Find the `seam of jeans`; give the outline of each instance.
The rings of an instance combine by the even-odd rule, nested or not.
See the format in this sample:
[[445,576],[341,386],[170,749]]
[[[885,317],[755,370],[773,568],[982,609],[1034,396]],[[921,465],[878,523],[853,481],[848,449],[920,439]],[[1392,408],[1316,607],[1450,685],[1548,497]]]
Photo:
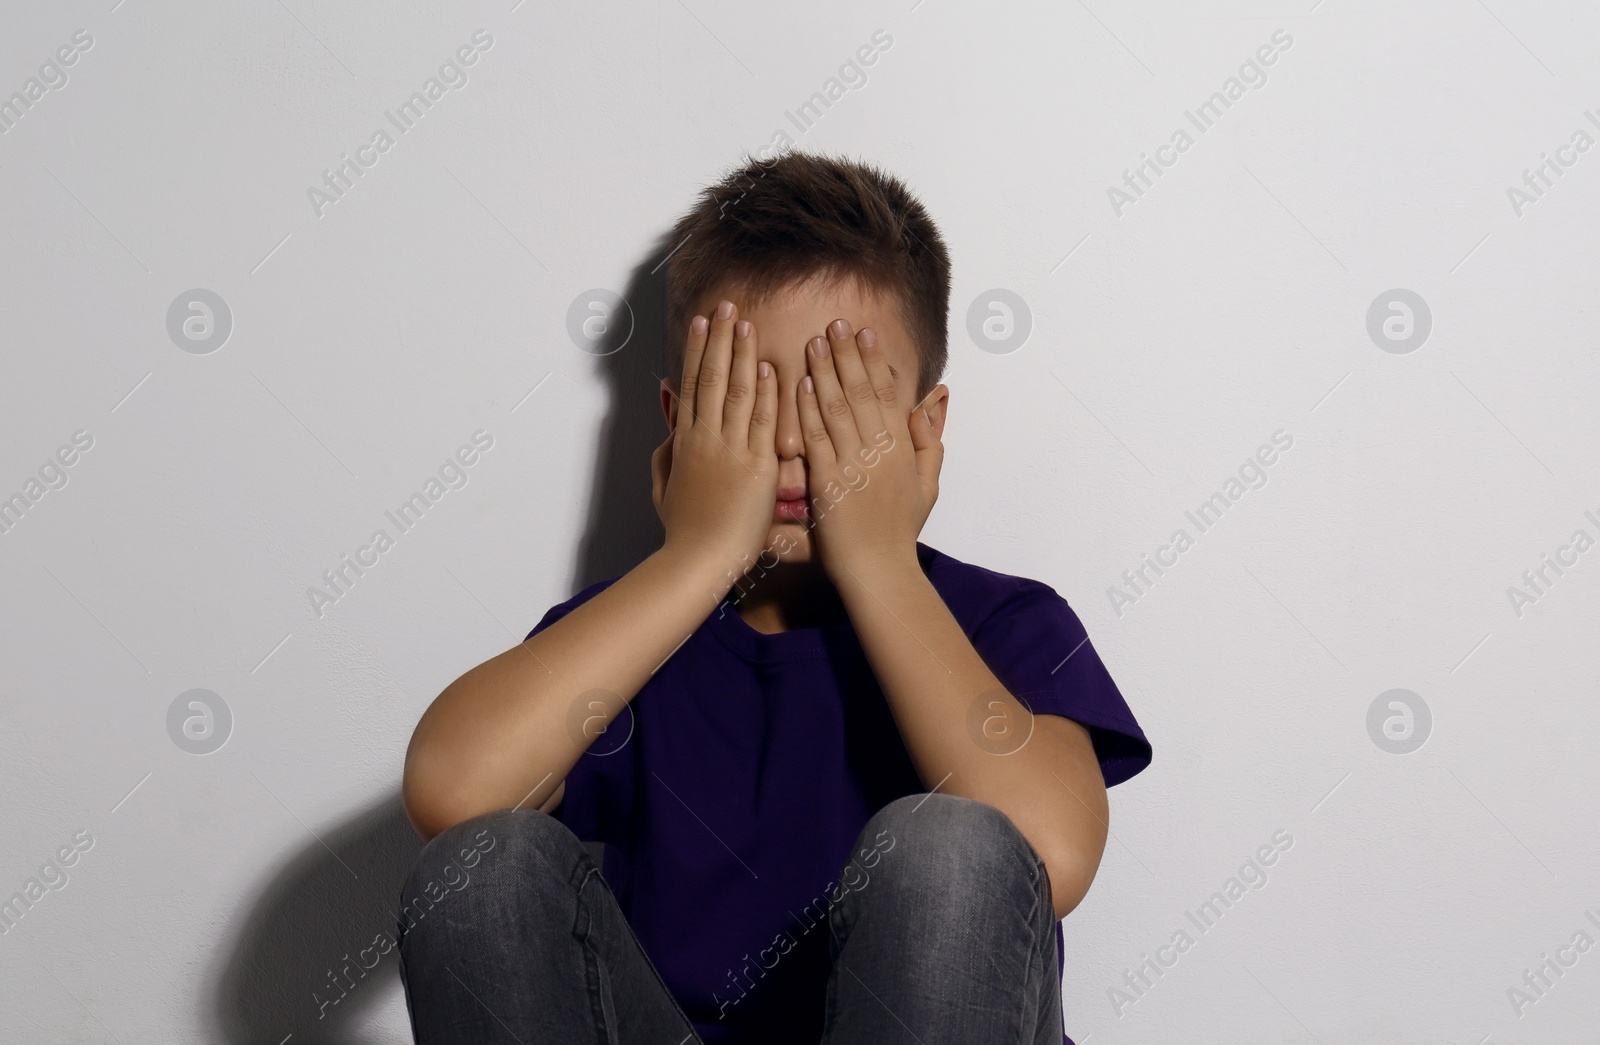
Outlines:
[[395,949],[397,961],[397,972],[402,984],[402,992],[405,1003],[408,1024],[414,1042],[417,1036],[417,1026],[416,1013],[412,1001],[410,983],[405,971],[405,963],[401,948],[397,945]]
[[1041,973],[1041,982],[1047,986],[1048,996],[1040,1000],[1039,1014],[1041,1022],[1051,1007],[1049,999],[1054,998],[1056,1003],[1054,1008],[1057,1024],[1043,1040],[1053,1045],[1059,1045],[1059,1039],[1065,1038],[1064,1023],[1064,1001],[1057,962],[1050,961],[1050,952],[1056,949],[1058,930],[1062,919],[1055,916],[1053,901],[1053,886],[1050,881],[1047,869],[1040,858],[1039,863],[1043,884],[1041,899],[1049,915],[1048,923],[1039,941],[1040,960],[1044,967]]
[[[1031,931],[1042,903],[1054,906],[1049,894],[1048,870],[1039,852],[1008,816],[1011,829],[1009,833],[1014,843],[1012,850],[1018,856],[1025,872],[1030,873],[1033,896],[1033,903],[1026,916]],[[1033,946],[1038,946],[1036,938]]]
[[[592,1003],[596,1008],[597,1026],[600,1030],[599,1042],[606,1043],[613,1041],[609,1031],[605,1026],[598,992],[599,974],[597,949],[588,941],[593,920],[584,899],[583,892],[593,878],[598,877],[604,883],[603,874],[586,851],[581,850],[568,881],[573,887],[582,927],[580,935],[579,916],[575,916],[573,934],[579,941],[588,963],[594,963],[591,993]],[[662,995],[673,1008],[690,1036],[671,1045],[704,1045],[696,1028],[663,980],[653,961],[635,936],[633,942],[637,947]]]
[[584,957],[585,983],[595,1027],[595,1042],[607,1045],[613,1040],[611,1029],[607,1026],[603,994],[604,987],[599,964],[601,959],[589,938],[593,923],[593,917],[584,899],[583,890],[595,868],[587,853],[580,849],[574,861],[572,870],[568,877],[568,884],[574,898],[574,919],[571,931]]
[[[1031,888],[1032,900],[1024,920],[1029,936],[1027,967],[1024,976],[1023,1004],[1018,1006],[1013,1014],[1015,1019],[1015,1032],[1009,1040],[1021,1042],[1028,1040],[1023,1037],[1031,1022],[1036,1028],[1038,1021],[1038,992],[1040,988],[1036,970],[1040,948],[1037,925],[1041,895],[1039,884],[1041,879],[1047,880],[1042,860],[1018,829],[1016,834],[1023,844],[1023,852],[1033,859]],[[1033,1006],[1029,1005],[1029,986],[1034,990]]]
[[[1032,884],[1033,901],[1026,918],[1030,936],[1029,959],[1029,980],[1037,986],[1039,993],[1032,1008],[1033,1040],[1037,1039],[1039,1027],[1047,1007],[1043,991],[1055,964],[1050,962],[1050,969],[1041,969],[1036,976],[1033,970],[1044,964],[1049,941],[1054,937],[1055,925],[1053,921],[1046,927],[1041,928],[1042,912],[1047,910],[1053,915],[1053,896],[1047,867],[1038,852],[1019,830],[1015,833],[1021,841],[1023,852],[1032,859]],[[1018,1041],[1025,1040],[1020,1036],[1023,1028],[1019,1028]]]
[[[1027,1026],[1029,1014],[1021,1010],[1027,1009],[1028,994],[1026,982],[1028,975],[1037,963],[1040,942],[1037,924],[1041,900],[1040,879],[1048,880],[1044,863],[1036,850],[1012,820],[1001,811],[997,810],[1006,822],[997,831],[1002,843],[1016,859],[1019,870],[1029,877],[1031,901],[1023,917],[1029,935],[1025,973],[1025,982],[1021,991],[1021,1003],[1008,1013],[1008,1023],[1012,1032],[1007,1040],[1023,1042],[1022,1034]],[[1033,1022],[1037,1023],[1036,1011]]]
[[[827,914],[830,937],[830,960],[828,964],[828,974],[825,980],[823,1024],[824,1030],[819,1045],[828,1045],[832,1042],[837,1010],[837,1000],[835,986],[838,981],[844,942],[835,923],[835,918],[843,919],[839,904],[830,904]],[[837,945],[837,954],[832,950]]]

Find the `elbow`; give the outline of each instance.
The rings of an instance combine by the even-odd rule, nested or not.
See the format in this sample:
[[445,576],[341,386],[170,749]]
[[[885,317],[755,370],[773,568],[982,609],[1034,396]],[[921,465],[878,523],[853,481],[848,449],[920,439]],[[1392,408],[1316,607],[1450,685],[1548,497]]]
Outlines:
[[402,804],[410,824],[425,843],[438,835],[462,823],[495,810],[498,806],[464,799],[448,788],[424,784],[413,774],[407,772],[402,784]]
[[421,775],[412,771],[408,768],[403,777],[401,793],[402,806],[414,831],[426,842],[466,818],[454,814],[445,800],[432,788],[419,779]]
[[1051,899],[1056,920],[1063,919],[1080,904],[1090,889],[1098,868],[1100,853],[1068,846],[1042,856],[1050,886]]
[[406,756],[401,789],[402,806],[411,825],[424,842],[430,841],[440,833],[486,810],[471,808],[460,793],[460,775],[439,764],[438,758],[420,745],[414,735]]
[[474,786],[458,767],[436,763],[414,751],[408,752],[401,788],[402,807],[413,829],[426,842],[461,823],[498,810],[526,808],[549,814],[560,804],[565,796],[565,779],[558,780],[550,790],[544,786],[550,774],[517,802]]

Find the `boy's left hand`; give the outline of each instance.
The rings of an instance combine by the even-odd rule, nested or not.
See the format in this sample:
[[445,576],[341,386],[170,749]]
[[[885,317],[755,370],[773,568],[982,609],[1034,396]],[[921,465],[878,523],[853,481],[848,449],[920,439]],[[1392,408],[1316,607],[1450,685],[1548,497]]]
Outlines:
[[838,586],[845,577],[888,563],[916,564],[916,542],[936,500],[943,449],[923,408],[909,410],[902,404],[876,334],[867,327],[857,334],[842,318],[829,325],[826,338],[815,338],[805,349],[809,372],[798,390],[799,419],[806,450],[814,541],[826,574]]

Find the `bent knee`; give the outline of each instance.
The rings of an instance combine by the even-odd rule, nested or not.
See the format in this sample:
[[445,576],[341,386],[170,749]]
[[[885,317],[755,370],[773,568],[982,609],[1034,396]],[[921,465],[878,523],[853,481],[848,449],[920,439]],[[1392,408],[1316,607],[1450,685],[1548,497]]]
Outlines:
[[865,844],[881,853],[881,866],[892,871],[887,877],[921,893],[986,886],[1007,875],[1030,881],[1044,868],[1041,859],[1007,814],[992,805],[971,798],[934,792],[908,795],[887,804],[871,818],[862,833]]
[[462,821],[435,836],[422,847],[402,892],[405,901],[421,898],[437,903],[446,895],[464,889],[469,881],[513,879],[524,885],[556,873],[565,877],[583,846],[570,829],[552,816],[531,808],[497,810]]

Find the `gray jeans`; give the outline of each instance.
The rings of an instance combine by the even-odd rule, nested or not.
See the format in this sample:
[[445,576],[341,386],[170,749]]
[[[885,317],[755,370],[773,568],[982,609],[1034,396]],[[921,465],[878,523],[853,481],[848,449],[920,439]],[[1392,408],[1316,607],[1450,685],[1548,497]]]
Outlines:
[[[589,1045],[702,1045],[699,1037],[639,944],[589,850],[566,826],[547,814],[525,808],[485,814],[444,831],[425,846],[403,890],[399,953],[408,1011],[417,1045]],[[872,887],[844,892],[828,911],[831,964],[823,1006],[821,1045],[1060,1045],[1063,1040],[1054,917],[1049,882],[1041,859],[1008,817],[993,807],[963,796],[915,794],[888,803],[869,820],[851,852],[869,851],[886,830],[895,848],[872,869]],[[788,1039],[775,1027],[762,1044]]]

